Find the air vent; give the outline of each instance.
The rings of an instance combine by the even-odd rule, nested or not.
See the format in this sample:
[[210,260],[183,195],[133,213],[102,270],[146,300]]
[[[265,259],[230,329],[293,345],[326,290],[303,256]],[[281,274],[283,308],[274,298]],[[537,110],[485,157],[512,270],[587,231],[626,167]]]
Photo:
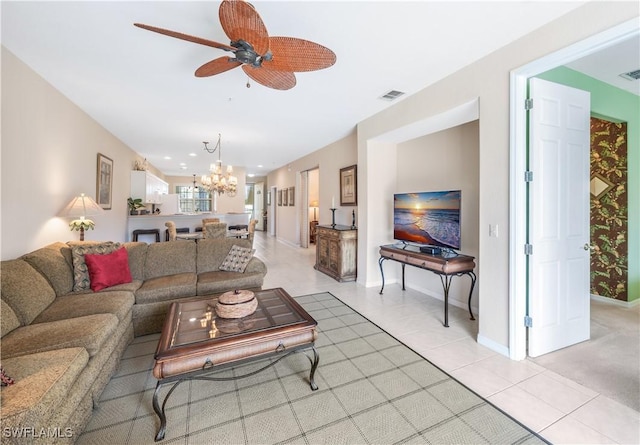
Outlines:
[[405,94],[404,92],[399,91],[395,90],[391,90],[379,98],[390,101],[392,101]]
[[620,74],[620,76],[628,80],[639,80],[640,78],[640,69],[629,72]]

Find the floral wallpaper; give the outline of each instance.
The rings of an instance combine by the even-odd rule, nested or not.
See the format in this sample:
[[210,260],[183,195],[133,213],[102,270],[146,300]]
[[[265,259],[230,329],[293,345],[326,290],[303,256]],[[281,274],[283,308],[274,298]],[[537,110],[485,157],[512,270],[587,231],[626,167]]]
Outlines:
[[627,272],[628,268],[627,211],[627,123],[616,123],[591,117],[591,160],[590,164],[592,181],[596,174],[612,186],[598,197],[591,194],[591,210],[590,225],[592,250],[591,255],[591,293],[605,297],[628,301],[628,284]]

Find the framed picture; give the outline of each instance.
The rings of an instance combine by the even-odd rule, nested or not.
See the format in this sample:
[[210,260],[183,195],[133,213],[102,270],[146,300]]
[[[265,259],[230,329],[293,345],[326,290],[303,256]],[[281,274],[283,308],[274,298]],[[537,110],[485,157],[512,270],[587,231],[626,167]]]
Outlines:
[[351,166],[340,169],[340,206],[357,206],[357,165],[353,165]]
[[277,190],[277,204],[278,206],[282,206],[282,190]]
[[267,191],[267,205],[271,205],[271,192],[269,191]]
[[112,195],[113,173],[113,160],[98,152],[97,157],[96,195],[96,201],[103,209],[108,210],[112,208]]
[[282,205],[284,206],[288,206],[288,191],[287,189],[283,189],[282,192]]
[[295,187],[289,187],[288,190],[288,198],[289,206],[293,206],[295,205],[294,203]]

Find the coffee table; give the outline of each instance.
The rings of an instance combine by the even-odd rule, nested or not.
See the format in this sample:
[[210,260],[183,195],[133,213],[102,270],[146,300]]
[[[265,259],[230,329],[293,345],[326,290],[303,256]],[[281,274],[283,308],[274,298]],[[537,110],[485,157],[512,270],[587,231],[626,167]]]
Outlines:
[[[238,379],[254,375],[296,352],[304,352],[311,362],[309,381],[312,391],[318,388],[313,378],[319,362],[319,355],[314,345],[317,335],[317,323],[282,287],[254,292],[259,305],[252,315],[239,319],[223,319],[216,316],[215,307],[217,296],[200,297],[172,303],[165,321],[155,356],[154,375],[158,380],[153,397],[153,407],[160,420],[160,426],[154,440],[163,440],[166,429],[165,406],[171,394],[180,383],[190,380],[224,381]],[[209,374],[227,367],[274,356],[278,357],[256,371],[236,377],[216,377]],[[160,407],[158,399],[160,389],[166,384],[172,384]],[[312,351],[312,356],[307,354],[307,350]]]

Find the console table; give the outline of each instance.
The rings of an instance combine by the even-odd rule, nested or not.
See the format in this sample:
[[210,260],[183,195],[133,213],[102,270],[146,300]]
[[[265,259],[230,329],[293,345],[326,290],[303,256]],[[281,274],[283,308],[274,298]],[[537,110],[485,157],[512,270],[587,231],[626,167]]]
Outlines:
[[379,294],[383,293],[385,277],[384,279],[383,261],[388,260],[392,260],[401,263],[402,269],[402,290],[405,290],[405,265],[409,265],[430,271],[440,276],[444,292],[444,326],[449,328],[448,321],[448,302],[450,285],[453,277],[465,275],[469,276],[471,280],[471,285],[468,300],[468,307],[471,320],[475,320],[471,307],[471,300],[472,294],[476,281],[476,276],[473,271],[475,267],[474,257],[460,254],[443,254],[435,255],[421,252],[417,246],[409,245],[400,246],[392,245],[384,245],[380,247],[380,257],[378,261],[382,277],[382,286]]

